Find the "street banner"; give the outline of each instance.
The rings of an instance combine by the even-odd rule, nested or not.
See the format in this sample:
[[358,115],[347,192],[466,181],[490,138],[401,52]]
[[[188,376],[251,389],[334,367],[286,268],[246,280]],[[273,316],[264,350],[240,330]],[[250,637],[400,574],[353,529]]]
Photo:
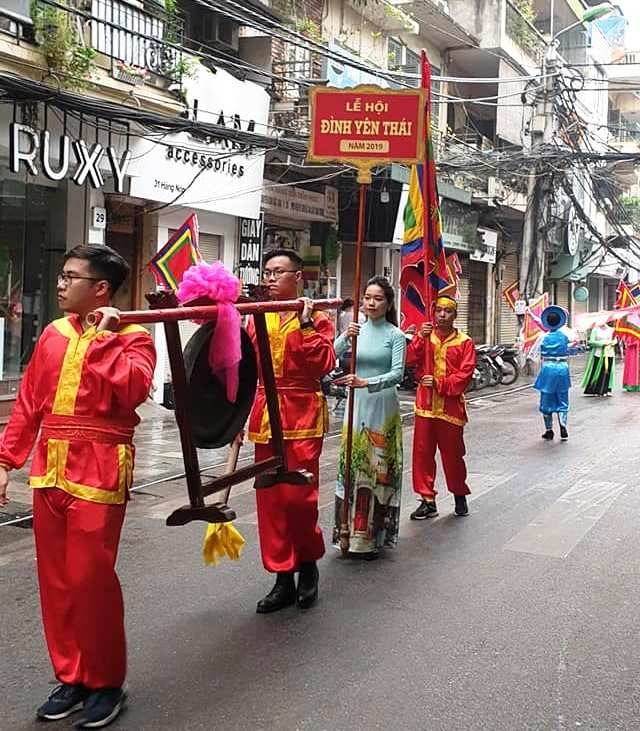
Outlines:
[[363,85],[350,89],[337,89],[329,87],[315,87],[310,90],[311,118],[311,132],[307,160],[314,162],[336,161],[356,166],[359,171],[358,182],[367,183],[371,182],[371,168],[393,162],[412,164],[422,160],[424,152],[424,95],[422,89],[390,90],[371,85]]
[[615,323],[630,316],[633,316],[634,323],[640,313],[640,303],[626,307],[612,310],[605,310],[589,313],[585,313],[577,315],[575,325],[578,330],[584,331],[611,322]]

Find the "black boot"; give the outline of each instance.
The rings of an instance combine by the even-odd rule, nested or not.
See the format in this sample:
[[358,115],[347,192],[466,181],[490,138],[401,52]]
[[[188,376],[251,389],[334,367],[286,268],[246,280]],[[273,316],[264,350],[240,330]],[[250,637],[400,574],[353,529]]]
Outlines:
[[550,441],[554,439],[554,434],[553,430],[549,429],[542,435],[542,439],[548,441]]
[[468,515],[468,508],[467,503],[466,496],[462,495],[454,495],[455,503],[455,514],[458,516],[464,516]]
[[292,605],[296,603],[296,589],[294,576],[293,572],[283,572],[277,574],[275,585],[269,593],[257,603],[256,613],[271,613]]
[[319,573],[316,562],[303,562],[300,566],[299,577],[297,591],[297,602],[299,607],[303,609],[309,608],[316,602],[318,595],[318,587]]

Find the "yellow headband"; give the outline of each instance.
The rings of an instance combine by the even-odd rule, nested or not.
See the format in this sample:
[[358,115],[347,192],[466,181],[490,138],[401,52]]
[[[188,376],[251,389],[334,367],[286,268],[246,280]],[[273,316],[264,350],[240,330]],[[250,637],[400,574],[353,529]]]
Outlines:
[[448,296],[441,296],[436,299],[435,306],[438,307],[453,307],[457,312],[457,302],[452,298]]

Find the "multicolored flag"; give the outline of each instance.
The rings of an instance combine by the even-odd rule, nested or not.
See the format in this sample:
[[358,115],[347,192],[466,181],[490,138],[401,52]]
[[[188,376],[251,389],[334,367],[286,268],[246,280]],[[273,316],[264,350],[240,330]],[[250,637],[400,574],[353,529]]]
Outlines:
[[[640,323],[638,319],[637,313],[633,313],[616,320],[614,330],[616,337],[625,342],[640,340]],[[615,306],[616,310],[631,307],[640,304],[640,297],[634,296],[634,289],[640,288],[638,284],[630,285],[621,280],[620,281],[616,292],[617,296]]]
[[628,286],[629,290],[636,301],[640,303],[640,281],[633,284],[629,284]]
[[506,287],[503,291],[503,296],[511,308],[511,309],[515,311],[515,305],[516,301],[520,298],[519,288],[519,284],[518,280],[516,280]]
[[186,220],[174,233],[167,242],[154,256],[147,265],[154,277],[158,288],[165,289],[177,290],[186,270],[193,265],[202,261],[199,245],[199,240],[197,215],[193,213]]
[[425,126],[426,144],[425,163],[411,166],[408,199],[404,213],[404,232],[401,253],[402,260],[401,285],[402,290],[401,305],[403,327],[421,324],[430,310],[431,303],[442,289],[451,285],[447,268],[446,254],[443,243],[431,125],[431,71],[426,55],[423,50],[421,63],[422,75],[422,87],[426,92]]

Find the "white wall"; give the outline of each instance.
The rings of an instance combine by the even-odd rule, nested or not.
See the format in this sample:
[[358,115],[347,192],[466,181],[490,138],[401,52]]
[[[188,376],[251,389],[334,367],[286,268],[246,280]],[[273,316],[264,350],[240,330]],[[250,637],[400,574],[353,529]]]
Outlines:
[[[440,51],[424,37],[408,33],[383,31],[341,0],[328,0],[326,4],[326,16],[323,22],[322,32],[324,37],[334,40],[359,55],[364,62],[384,69],[388,68],[388,55],[387,40],[389,36],[399,39],[411,50],[417,53],[425,49],[432,64],[441,67],[442,63]],[[398,8],[402,10],[402,4]]]

